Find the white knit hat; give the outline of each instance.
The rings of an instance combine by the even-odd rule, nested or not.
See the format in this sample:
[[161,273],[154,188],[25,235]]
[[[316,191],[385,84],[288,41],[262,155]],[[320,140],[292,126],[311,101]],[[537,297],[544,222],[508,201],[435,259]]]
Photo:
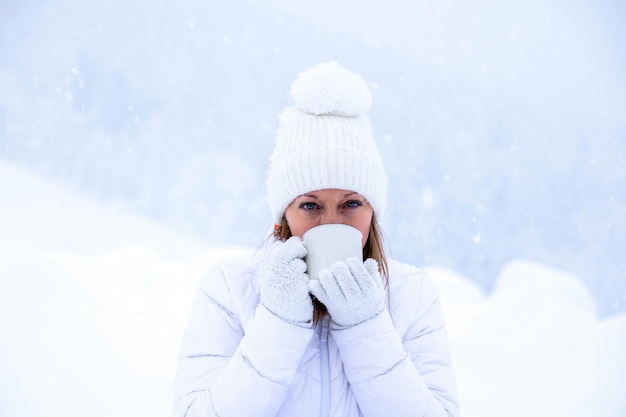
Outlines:
[[382,217],[386,204],[387,178],[372,133],[367,113],[371,104],[371,94],[365,82],[358,75],[338,66],[336,62],[321,63],[299,74],[291,89],[291,94],[296,104],[283,110],[280,116],[280,126],[267,180],[270,207],[275,224],[280,224],[286,208],[297,197],[308,192],[329,188],[350,190],[359,193],[367,199],[378,218]]

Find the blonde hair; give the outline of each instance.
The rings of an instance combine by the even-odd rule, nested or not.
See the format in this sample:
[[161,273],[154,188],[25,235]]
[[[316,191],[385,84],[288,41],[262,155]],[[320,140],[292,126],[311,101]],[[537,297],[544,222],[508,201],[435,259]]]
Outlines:
[[[379,270],[384,280],[384,285],[387,290],[387,297],[389,301],[389,287],[388,264],[384,246],[382,230],[374,213],[370,225],[368,238],[363,248],[363,259],[367,259],[371,258],[377,261],[379,266]],[[292,235],[291,231],[284,215],[283,216],[280,225],[275,225],[273,236],[283,241],[289,239]],[[327,314],[326,306],[313,297],[314,312],[313,317],[313,323],[316,323]]]

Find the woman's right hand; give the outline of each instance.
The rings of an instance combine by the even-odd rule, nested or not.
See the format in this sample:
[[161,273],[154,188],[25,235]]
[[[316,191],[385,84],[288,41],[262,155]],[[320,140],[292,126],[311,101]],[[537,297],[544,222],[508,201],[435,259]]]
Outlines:
[[306,272],[306,265],[304,258],[307,253],[302,241],[299,237],[294,236],[285,241],[276,241],[270,247],[268,253],[262,263],[259,270],[260,299],[262,304],[271,312],[285,321],[301,325],[311,323],[313,315],[313,306],[309,290],[309,278]]

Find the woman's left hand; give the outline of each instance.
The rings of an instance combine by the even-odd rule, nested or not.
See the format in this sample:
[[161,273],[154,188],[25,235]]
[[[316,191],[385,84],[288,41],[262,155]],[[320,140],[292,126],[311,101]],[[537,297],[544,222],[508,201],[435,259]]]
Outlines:
[[384,301],[385,293],[377,263],[373,258],[362,262],[356,258],[351,258],[344,262],[336,262],[327,269],[320,272],[318,279],[309,280],[309,290],[327,309],[329,314],[335,323],[345,328],[357,325],[376,316],[384,310]]

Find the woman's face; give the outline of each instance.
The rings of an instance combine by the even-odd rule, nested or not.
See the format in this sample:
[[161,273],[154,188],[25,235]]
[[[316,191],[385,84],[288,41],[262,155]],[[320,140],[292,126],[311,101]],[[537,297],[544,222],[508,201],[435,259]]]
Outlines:
[[362,247],[366,243],[369,233],[373,210],[365,198],[356,192],[338,189],[323,189],[304,194],[296,198],[286,209],[285,216],[292,234],[301,238],[306,231],[316,226],[326,224],[345,224],[357,228],[363,234]]

